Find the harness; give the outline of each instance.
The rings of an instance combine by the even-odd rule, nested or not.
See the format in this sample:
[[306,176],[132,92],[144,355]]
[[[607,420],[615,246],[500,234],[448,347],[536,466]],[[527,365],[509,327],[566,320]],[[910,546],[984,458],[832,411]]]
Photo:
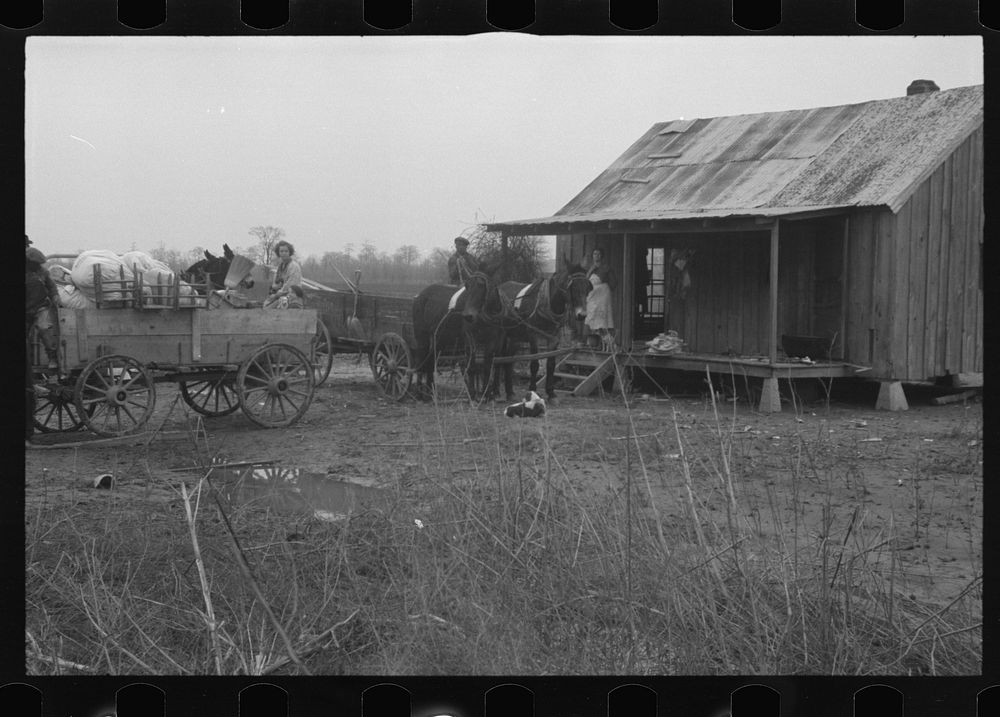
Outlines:
[[[433,342],[437,342],[439,332],[444,323],[453,312],[457,310],[458,301],[467,289],[466,284],[475,279],[482,279],[485,285],[484,295],[488,297],[491,291],[495,289],[495,285],[490,276],[480,270],[471,273],[460,288],[456,290],[449,300],[448,309],[438,322],[433,332]],[[484,310],[480,312],[478,319],[491,326],[500,326],[500,321],[490,315],[486,311],[484,305]],[[502,318],[502,311],[498,318]]]
[[[517,316],[503,292],[499,291],[491,276],[481,271],[472,273],[466,283],[474,279],[482,279],[485,285],[484,292],[484,305],[478,316],[478,320],[491,327],[496,328],[507,329],[511,320],[516,320]],[[493,315],[486,309],[490,295],[495,292],[498,296],[500,303],[500,311]]]
[[[517,326],[524,328],[550,340],[557,337],[560,328],[564,325],[568,312],[568,304],[570,303],[572,281],[579,279],[586,279],[586,275],[580,272],[567,274],[565,283],[555,283],[552,278],[546,278],[535,281],[523,288],[512,301],[507,295],[500,292],[501,302],[504,306],[504,312],[513,316]],[[556,293],[564,296],[567,307],[563,312],[557,313],[552,307],[553,284]],[[530,313],[525,316],[519,309],[525,298],[534,294],[538,296]],[[538,324],[552,326],[550,331],[543,330]]]

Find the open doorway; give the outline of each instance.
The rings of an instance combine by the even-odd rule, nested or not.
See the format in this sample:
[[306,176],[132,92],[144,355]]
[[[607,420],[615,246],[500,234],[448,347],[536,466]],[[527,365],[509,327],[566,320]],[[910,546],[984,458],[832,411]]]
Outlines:
[[639,241],[635,250],[635,277],[634,284],[636,293],[634,303],[635,312],[633,333],[636,340],[644,340],[654,337],[663,330],[665,306],[664,273],[664,248],[652,246],[647,242]]
[[692,248],[667,245],[664,240],[652,238],[638,244],[636,248],[635,285],[636,294],[635,303],[634,336],[635,340],[647,340],[669,329],[679,330],[683,328],[684,316],[683,300],[686,296],[691,280],[686,267],[694,253]]

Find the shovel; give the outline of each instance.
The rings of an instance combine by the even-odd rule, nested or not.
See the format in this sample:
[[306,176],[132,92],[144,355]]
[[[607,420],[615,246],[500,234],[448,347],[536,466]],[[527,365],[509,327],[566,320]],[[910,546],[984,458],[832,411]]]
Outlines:
[[364,340],[365,336],[363,325],[357,316],[357,310],[360,290],[359,286],[361,271],[356,269],[354,283],[351,285],[354,295],[353,311],[348,320],[348,332],[351,337]]

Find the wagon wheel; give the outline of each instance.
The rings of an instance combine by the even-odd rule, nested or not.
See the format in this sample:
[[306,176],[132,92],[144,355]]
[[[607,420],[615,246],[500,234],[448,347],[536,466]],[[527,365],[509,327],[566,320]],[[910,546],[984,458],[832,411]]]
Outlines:
[[44,393],[36,390],[36,406],[33,416],[33,422],[36,429],[42,433],[67,432],[78,430],[84,425],[74,401],[74,387],[61,384],[46,384]]
[[316,386],[321,385],[329,376],[333,361],[332,340],[329,331],[321,319],[317,319],[317,331],[311,345],[313,370]]
[[232,372],[228,372],[221,376],[209,379],[183,381],[179,382],[179,388],[183,399],[192,409],[201,414],[210,417],[216,417],[228,415],[236,411],[239,407],[239,397],[235,384],[235,377]]
[[312,365],[306,355],[297,348],[284,344],[269,344],[259,348],[241,365],[236,378],[236,384],[240,405],[245,415],[256,424],[268,428],[288,426],[298,420],[306,411],[312,400],[316,384]]
[[148,421],[155,407],[155,386],[149,371],[135,359],[120,355],[109,355],[94,360],[83,369],[76,381],[74,397],[77,414],[92,432],[105,436],[120,436],[136,431]]
[[406,395],[411,385],[413,373],[413,364],[411,352],[409,347],[402,337],[394,333],[387,333],[382,335],[377,343],[371,356],[371,366],[375,381],[386,396],[398,401],[402,400]]

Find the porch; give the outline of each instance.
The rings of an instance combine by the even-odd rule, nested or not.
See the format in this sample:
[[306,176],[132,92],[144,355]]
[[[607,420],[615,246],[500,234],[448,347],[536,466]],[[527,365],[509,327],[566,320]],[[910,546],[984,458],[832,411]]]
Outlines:
[[[589,395],[598,389],[607,378],[614,376],[616,387],[621,377],[615,368],[647,371],[661,369],[689,372],[703,375],[707,372],[716,376],[741,380],[751,378],[761,380],[761,393],[758,409],[764,413],[780,411],[779,380],[793,381],[799,379],[827,379],[857,377],[870,369],[866,367],[838,361],[812,361],[783,358],[773,361],[763,356],[731,356],[715,354],[682,352],[667,354],[650,353],[643,342],[634,342],[631,350],[620,349],[614,352],[587,348],[577,348],[565,351],[556,366],[555,376],[563,382],[565,390],[571,385],[574,396]],[[883,403],[881,391],[879,403]]]

